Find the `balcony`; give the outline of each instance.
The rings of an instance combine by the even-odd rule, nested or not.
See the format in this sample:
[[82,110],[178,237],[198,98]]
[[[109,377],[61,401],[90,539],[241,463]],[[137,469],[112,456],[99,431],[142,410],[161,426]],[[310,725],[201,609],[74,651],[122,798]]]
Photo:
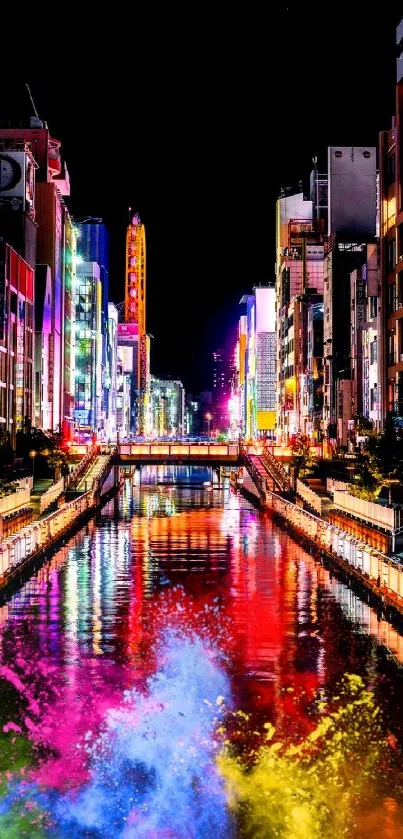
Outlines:
[[392,366],[396,364],[396,353],[394,352],[389,352],[388,357],[388,366]]

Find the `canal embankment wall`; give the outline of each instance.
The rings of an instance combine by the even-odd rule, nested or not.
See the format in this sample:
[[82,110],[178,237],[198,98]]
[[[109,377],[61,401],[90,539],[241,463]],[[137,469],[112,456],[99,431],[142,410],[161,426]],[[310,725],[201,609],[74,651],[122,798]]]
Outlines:
[[258,502],[260,507],[282,522],[293,535],[320,558],[325,556],[346,575],[353,578],[368,590],[378,599],[383,609],[389,609],[399,616],[403,618],[403,566],[398,560],[375,549],[328,521],[308,511],[264,486],[252,478],[245,467],[243,473],[243,482],[240,488],[250,500]]
[[51,514],[31,523],[0,543],[0,592],[5,592],[34,570],[48,555],[55,550],[101,508],[120,488],[118,467],[114,466],[112,458],[96,477],[90,490],[65,503]]

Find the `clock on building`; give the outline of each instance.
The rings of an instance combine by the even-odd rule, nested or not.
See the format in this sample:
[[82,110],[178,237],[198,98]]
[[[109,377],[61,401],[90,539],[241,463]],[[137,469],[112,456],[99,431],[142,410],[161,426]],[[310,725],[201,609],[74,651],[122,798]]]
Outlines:
[[22,176],[22,170],[19,162],[9,155],[5,154],[0,154],[0,192],[10,192],[21,182]]

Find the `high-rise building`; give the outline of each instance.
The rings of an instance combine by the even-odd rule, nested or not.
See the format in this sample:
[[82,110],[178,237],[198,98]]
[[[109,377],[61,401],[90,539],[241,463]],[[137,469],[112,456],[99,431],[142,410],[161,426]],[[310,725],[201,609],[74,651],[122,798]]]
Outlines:
[[87,217],[79,221],[75,221],[75,227],[77,238],[77,248],[79,256],[86,262],[95,262],[99,265],[102,290],[101,328],[102,340],[102,391],[100,425],[100,433],[105,425],[105,434],[107,438],[106,422],[109,400],[108,384],[111,380],[112,371],[108,369],[108,331],[109,277],[109,234],[105,224],[98,218]]
[[102,291],[99,267],[97,263],[89,262],[78,263],[75,290],[76,332],[75,341],[76,352],[75,365],[75,402],[74,419],[76,432],[79,439],[85,437],[89,439],[100,431],[101,403],[102,392],[101,381],[102,360],[101,353],[101,321]]
[[[146,333],[146,251],[145,228],[140,219],[139,215],[135,214],[127,228],[126,245],[125,305],[125,324],[137,327],[137,370],[133,369],[132,382],[138,406],[137,414],[131,411],[133,425],[131,430],[136,432],[141,436],[147,433],[147,424],[149,393],[149,367],[150,343]],[[135,399],[132,395],[131,402]]]
[[33,339],[34,321],[34,273],[36,254],[35,191],[35,161],[30,147],[23,138],[2,137],[0,132],[0,424],[8,435],[11,443],[15,448],[17,432],[27,428],[32,424],[34,416],[34,401],[33,396],[34,382],[33,373],[34,343]]
[[384,332],[384,340],[379,341],[378,353],[384,361],[385,376],[382,382],[378,382],[378,389],[383,395],[383,416],[393,413],[403,425],[403,161],[403,18],[396,29],[397,58],[396,71],[396,110],[390,130],[381,132],[379,139],[379,194],[380,216],[380,262]]
[[[276,398],[277,406],[277,436],[280,442],[288,443],[291,437],[300,432],[314,438],[319,436],[318,419],[313,417],[313,402],[310,398],[310,390],[313,391],[312,378],[315,367],[315,375],[322,375],[322,365],[314,359],[312,353],[318,351],[318,344],[309,343],[309,323],[313,326],[313,312],[309,318],[310,308],[323,302],[323,268],[324,246],[323,220],[313,218],[314,202],[305,198],[302,192],[294,193],[287,191],[277,200],[276,251],[277,255],[276,278],[277,384]],[[325,214],[326,200],[323,190],[323,185],[316,177],[313,184],[316,190],[316,202]],[[315,331],[311,330],[312,339]]]
[[275,295],[275,288],[271,286],[260,286],[254,288],[256,308],[256,424],[255,435],[264,433],[269,437],[273,437],[276,425],[276,333],[275,318],[276,314]]
[[151,376],[150,386],[151,422],[151,432],[154,436],[161,437],[172,437],[183,436],[185,432],[185,391],[182,382],[178,380],[162,380]]
[[253,288],[253,295],[244,295],[240,302],[245,308],[245,313],[240,317],[236,355],[236,365],[238,373],[238,383],[230,396],[231,435],[236,437],[236,412],[239,416],[238,425],[240,434],[249,438],[255,438],[263,434],[268,437],[274,437],[276,414],[276,341],[275,318],[275,287],[261,286]]
[[[366,275],[367,260],[373,252],[376,230],[376,153],[373,147],[328,147],[328,232],[325,259],[324,288],[324,425],[330,444],[347,446],[351,437],[351,430],[358,414],[359,404],[354,404],[354,389],[352,377],[352,361],[351,274],[362,281]],[[360,400],[361,385],[357,391],[356,398]],[[372,292],[365,288],[366,296]]]
[[[0,127],[0,143],[11,151],[22,145],[29,147],[35,171],[35,223],[30,212],[16,212],[12,220],[1,219],[1,227],[10,243],[30,265],[39,264],[49,266],[52,292],[51,297],[51,329],[49,333],[48,371],[42,370],[38,380],[38,388],[46,381],[49,390],[44,399],[39,391],[34,400],[40,412],[41,403],[49,403],[44,415],[35,418],[42,424],[49,422],[48,428],[64,432],[67,437],[71,435],[73,419],[73,394],[71,390],[72,371],[69,365],[72,353],[70,342],[70,328],[74,314],[71,304],[71,290],[69,286],[69,269],[66,265],[72,245],[69,231],[65,232],[66,221],[69,217],[65,201],[70,191],[68,172],[61,158],[60,142],[51,138],[47,125],[36,116],[17,124],[1,122]],[[14,196],[19,202],[19,209],[33,203],[28,191],[23,197]],[[35,303],[43,310],[49,304],[37,299],[35,293]]]
[[228,430],[229,423],[228,406],[228,402],[231,392],[229,364],[226,351],[217,348],[212,354],[212,378],[213,410],[211,423],[211,427],[220,432],[224,432]]
[[104,429],[106,441],[116,440],[117,430],[116,418],[117,406],[117,365],[118,367],[117,349],[118,312],[116,306],[112,303],[108,303],[108,313],[106,350],[107,362],[104,372],[104,383],[105,387],[104,391],[107,395],[105,422]]

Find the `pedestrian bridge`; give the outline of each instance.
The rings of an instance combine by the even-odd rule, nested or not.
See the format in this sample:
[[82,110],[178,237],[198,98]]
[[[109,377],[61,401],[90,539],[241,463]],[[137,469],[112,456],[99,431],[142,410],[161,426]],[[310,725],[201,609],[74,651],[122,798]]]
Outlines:
[[122,443],[117,447],[118,461],[120,465],[171,464],[200,464],[205,463],[211,465],[238,464],[240,460],[240,449],[238,443],[181,443],[154,442],[150,443]]

